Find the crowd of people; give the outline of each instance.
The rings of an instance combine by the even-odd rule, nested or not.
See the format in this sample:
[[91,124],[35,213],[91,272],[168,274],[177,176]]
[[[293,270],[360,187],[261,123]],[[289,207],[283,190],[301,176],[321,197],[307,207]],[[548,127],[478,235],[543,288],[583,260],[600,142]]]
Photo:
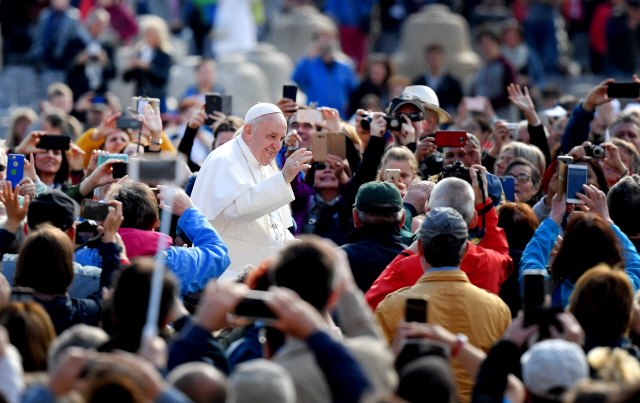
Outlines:
[[[608,89],[620,77],[640,87],[640,78],[604,59],[609,78],[594,86],[583,99],[541,88],[545,76],[563,74],[562,54],[540,38],[556,33],[560,5],[537,2],[510,5],[523,25],[508,19],[497,33],[482,24],[501,15],[492,4],[450,4],[468,18],[484,61],[470,87],[449,75],[444,44],[432,43],[424,51],[427,68],[415,81],[396,75],[388,55],[364,53],[368,46],[394,50],[401,24],[418,2],[379,2],[382,33],[372,45],[359,17],[370,17],[373,2],[326,0],[323,10],[336,19],[336,27],[319,26],[310,51],[297,62],[292,79],[309,102],[284,97],[274,104],[259,98],[243,117],[208,107],[210,93],[224,94],[225,82],[217,82],[215,59],[204,57],[195,69],[195,85],[185,89],[177,111],[170,111],[166,90],[172,61],[169,36],[189,24],[198,53],[207,55],[214,8],[222,13],[224,1],[137,1],[137,13],[154,13],[141,20],[136,55],[124,72],[115,72],[113,46],[102,38],[105,31],[115,31],[122,43],[135,44],[139,27],[130,4],[120,1],[0,2],[5,82],[32,73],[42,94],[20,94],[0,155],[0,403],[76,401],[268,403],[385,402],[636,402],[640,394],[640,127],[640,91],[623,110]],[[109,81],[118,73],[137,84],[135,104],[129,109],[109,91]],[[589,26],[585,4],[568,2],[563,10],[572,38]],[[621,6],[630,20],[640,6],[630,2],[608,4],[613,22]],[[574,189],[565,169],[568,161],[586,178]],[[614,31],[599,5],[592,20]],[[17,16],[24,11],[31,19],[7,18],[7,10]],[[39,114],[29,107],[41,98]],[[175,20],[176,9],[189,18]]]

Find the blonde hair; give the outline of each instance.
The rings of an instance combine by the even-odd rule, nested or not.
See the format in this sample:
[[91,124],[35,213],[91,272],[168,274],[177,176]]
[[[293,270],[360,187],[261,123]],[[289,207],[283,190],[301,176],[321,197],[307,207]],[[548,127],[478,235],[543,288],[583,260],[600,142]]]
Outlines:
[[[164,20],[160,17],[153,15],[146,15],[143,17],[141,17],[140,24],[140,32],[144,35],[148,30],[152,30],[156,32],[158,36],[159,47],[163,52],[167,53],[171,53],[171,46],[168,26]],[[138,43],[138,48],[142,48],[144,45],[144,39]]]
[[28,120],[30,125],[37,121],[38,117],[35,111],[30,108],[26,107],[18,107],[11,113],[10,122],[7,132],[6,141],[6,146],[10,148],[18,145],[22,141],[17,141],[15,131],[15,127],[18,121],[22,119]]
[[632,356],[625,350],[620,348],[598,347],[590,351],[587,357],[590,365],[597,373],[600,379],[611,382],[627,382],[636,383],[640,381],[640,363],[636,358]]
[[418,168],[418,162],[412,152],[408,148],[404,146],[398,147],[393,147],[386,151],[381,161],[379,170],[375,181],[381,181],[383,176],[385,167],[390,161],[407,162],[411,167],[414,178],[416,177]]
[[512,150],[514,155],[514,159],[518,158],[522,158],[533,164],[538,170],[542,177],[546,170],[546,163],[544,155],[538,147],[518,142],[512,142],[502,147],[496,161],[500,161],[503,154],[508,150]]

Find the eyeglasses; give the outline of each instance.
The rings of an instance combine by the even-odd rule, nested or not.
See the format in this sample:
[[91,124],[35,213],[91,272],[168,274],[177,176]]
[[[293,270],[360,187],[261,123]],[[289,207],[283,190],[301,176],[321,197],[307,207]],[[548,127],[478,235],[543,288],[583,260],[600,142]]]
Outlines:
[[530,176],[523,173],[515,176],[514,177],[519,183],[524,184],[528,182],[531,178]]
[[332,167],[323,162],[319,162],[315,164],[314,163],[314,168],[321,171],[326,169],[328,168],[332,169]]

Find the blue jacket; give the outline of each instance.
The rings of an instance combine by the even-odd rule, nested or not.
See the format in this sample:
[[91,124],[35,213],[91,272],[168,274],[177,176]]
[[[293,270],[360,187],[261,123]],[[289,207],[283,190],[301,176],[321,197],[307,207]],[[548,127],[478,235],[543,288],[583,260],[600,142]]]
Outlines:
[[583,107],[583,102],[580,102],[574,109],[568,122],[564,132],[561,138],[561,150],[563,153],[567,153],[574,147],[580,145],[587,140],[590,130],[590,122],[594,119],[595,113],[586,111]]
[[308,99],[308,103],[315,102],[318,107],[324,106],[334,108],[338,110],[342,118],[346,120],[349,118],[348,113],[350,95],[359,85],[359,80],[352,65],[337,61],[330,67],[325,64],[320,57],[309,58],[303,57],[296,65],[292,78],[306,95]]
[[[214,229],[197,207],[193,207],[186,210],[178,221],[178,225],[193,244],[193,248],[171,246],[162,253],[166,266],[175,274],[181,285],[181,296],[186,294],[204,289],[210,279],[219,277],[230,264],[227,247]],[[96,249],[83,249],[82,258],[85,262],[95,262],[98,258]],[[143,238],[149,231],[139,230],[136,235]],[[136,257],[134,252],[129,258]],[[156,237],[152,242],[157,242]]]
[[[541,269],[546,271],[547,260],[555,244],[558,234],[558,225],[548,217],[538,228],[523,252],[519,269],[519,282],[521,283],[524,271],[530,269]],[[624,233],[614,224],[610,226],[618,238],[623,248],[623,260],[625,264],[625,270],[632,285],[634,294],[640,287],[640,256],[635,247]],[[569,302],[569,298],[576,284],[566,279],[565,279],[552,295],[552,301],[553,305],[558,305],[567,306]]]

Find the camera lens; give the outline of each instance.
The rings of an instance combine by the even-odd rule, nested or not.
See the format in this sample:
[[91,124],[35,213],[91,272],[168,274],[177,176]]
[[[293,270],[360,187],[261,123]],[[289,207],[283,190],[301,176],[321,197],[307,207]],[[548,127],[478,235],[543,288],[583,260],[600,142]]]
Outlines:
[[605,151],[603,147],[599,146],[595,146],[594,148],[593,146],[593,157],[596,158],[603,158],[605,154]]
[[363,130],[370,130],[370,125],[372,120],[371,116],[365,116],[361,121],[361,126]]

